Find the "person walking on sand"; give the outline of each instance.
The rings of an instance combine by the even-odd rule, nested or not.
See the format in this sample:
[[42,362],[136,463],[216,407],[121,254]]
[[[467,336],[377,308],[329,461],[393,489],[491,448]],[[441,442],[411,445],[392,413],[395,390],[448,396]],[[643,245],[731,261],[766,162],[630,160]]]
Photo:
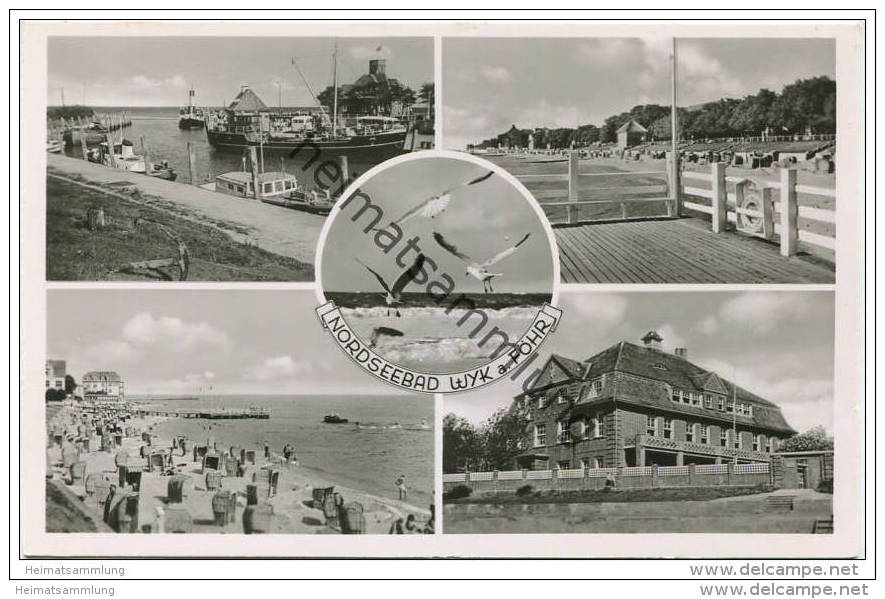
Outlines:
[[406,474],[402,474],[395,480],[395,486],[397,487],[399,500],[405,502],[407,499],[407,489],[405,483]]

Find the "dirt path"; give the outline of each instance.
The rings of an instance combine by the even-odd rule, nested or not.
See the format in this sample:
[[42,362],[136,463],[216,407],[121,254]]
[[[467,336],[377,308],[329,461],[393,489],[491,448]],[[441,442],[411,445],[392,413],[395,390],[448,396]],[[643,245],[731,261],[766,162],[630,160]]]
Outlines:
[[99,186],[123,182],[136,186],[141,194],[155,197],[170,203],[192,218],[216,225],[225,230],[235,241],[242,242],[246,236],[250,242],[268,251],[312,264],[314,260],[319,234],[324,222],[324,217],[213,192],[185,184],[172,182],[109,168],[82,160],[54,154],[47,154],[47,167],[52,174]]

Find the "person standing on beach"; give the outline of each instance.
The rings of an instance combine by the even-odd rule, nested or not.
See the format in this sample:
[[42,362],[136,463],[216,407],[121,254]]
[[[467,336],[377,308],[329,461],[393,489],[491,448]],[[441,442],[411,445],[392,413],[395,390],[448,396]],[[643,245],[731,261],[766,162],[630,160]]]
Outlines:
[[270,458],[270,449],[268,441],[265,438],[264,443],[264,457],[266,458]]
[[407,501],[407,489],[405,485],[405,474],[401,474],[395,481],[395,485],[398,490],[398,497],[400,501]]

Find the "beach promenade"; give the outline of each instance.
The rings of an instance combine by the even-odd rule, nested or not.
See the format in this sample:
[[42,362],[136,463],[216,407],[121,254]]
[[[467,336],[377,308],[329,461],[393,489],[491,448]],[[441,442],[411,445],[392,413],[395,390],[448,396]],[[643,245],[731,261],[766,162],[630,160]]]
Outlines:
[[[357,502],[363,506],[365,518],[365,534],[388,534],[396,521],[414,515],[421,528],[431,515],[427,509],[339,485],[328,476],[286,461],[274,451],[265,459],[263,447],[235,448],[237,455],[241,449],[254,450],[255,462],[242,465],[239,476],[204,467],[203,459],[195,459],[194,445],[214,447],[213,455],[230,454],[230,448],[216,445],[213,438],[188,440],[184,449],[173,449],[173,440],[159,437],[151,432],[162,416],[131,417],[125,421],[125,429],[129,434],[119,435],[119,445],[103,450],[94,449],[91,442],[89,451],[79,451],[67,437],[74,437],[82,419],[77,409],[65,408],[54,415],[48,423],[51,433],[50,446],[47,452],[47,478],[61,484],[82,500],[84,506],[98,522],[102,521],[105,507],[101,500],[101,487],[119,483],[118,464],[123,462],[130,473],[141,473],[137,492],[132,487],[116,488],[116,495],[137,495],[137,504],[134,531],[152,533],[175,532],[243,534],[250,485],[257,489],[257,502],[265,510],[271,505],[273,515],[262,532],[272,534],[337,534],[341,532],[341,523],[326,517],[321,506],[314,506],[314,489],[332,488],[340,494],[345,505]],[[231,492],[236,504],[223,523],[219,523],[212,502],[219,492]],[[171,473],[185,477],[183,498],[179,503],[170,500]],[[173,455],[164,468],[148,467],[150,455]],[[69,464],[74,461],[85,464],[85,473],[73,480]],[[268,472],[280,472],[274,493],[266,481]],[[64,431],[62,445],[52,441],[60,431]],[[143,446],[147,457],[141,457]]]
[[320,231],[326,218],[321,216],[218,193],[182,183],[178,183],[107,167],[79,159],[56,154],[47,154],[48,177],[81,184],[84,188],[115,194],[114,188],[135,187],[139,192],[138,197],[127,194],[126,199],[133,201],[142,201],[153,208],[162,208],[181,217],[203,224],[213,226],[224,232],[237,242],[255,245],[270,252],[309,263],[313,263]]

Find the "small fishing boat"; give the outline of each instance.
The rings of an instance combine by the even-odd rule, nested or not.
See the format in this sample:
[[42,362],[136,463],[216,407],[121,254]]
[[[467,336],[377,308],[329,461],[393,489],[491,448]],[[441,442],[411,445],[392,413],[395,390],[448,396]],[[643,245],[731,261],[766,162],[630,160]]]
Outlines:
[[[114,143],[112,153],[107,140],[90,150],[86,156],[89,161],[126,171],[143,174],[153,177],[174,181],[177,177],[177,172],[165,161],[158,163],[147,163],[143,155],[135,154],[132,142],[124,139],[118,143]],[[150,169],[146,168],[146,164],[150,164]]]
[[61,153],[64,148],[64,142],[57,140],[47,140],[46,147],[47,152],[52,153]]
[[340,417],[337,413],[331,413],[333,414],[326,415],[323,420],[324,423],[333,424],[341,424],[348,423],[348,419]]

